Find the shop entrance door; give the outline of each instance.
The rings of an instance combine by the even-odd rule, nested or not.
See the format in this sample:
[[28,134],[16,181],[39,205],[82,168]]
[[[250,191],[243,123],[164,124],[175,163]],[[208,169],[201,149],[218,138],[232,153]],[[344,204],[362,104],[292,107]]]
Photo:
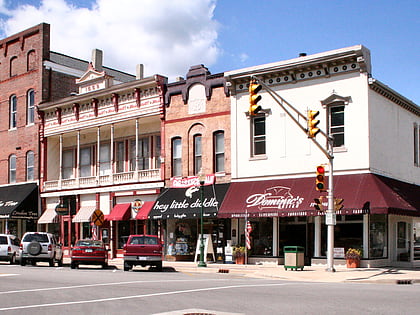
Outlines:
[[61,230],[60,241],[63,245],[64,249],[65,250],[69,251],[71,247],[75,243],[76,239],[75,230],[75,223],[72,222],[72,217],[69,215],[65,216],[62,216],[61,225]]
[[410,261],[410,240],[411,228],[411,224],[408,223],[403,221],[399,221],[401,222],[397,222],[397,230],[396,249],[397,261]]

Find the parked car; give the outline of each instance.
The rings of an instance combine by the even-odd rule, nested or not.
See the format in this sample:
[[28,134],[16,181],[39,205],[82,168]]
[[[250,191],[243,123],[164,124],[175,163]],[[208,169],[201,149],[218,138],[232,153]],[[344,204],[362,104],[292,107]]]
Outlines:
[[20,246],[20,261],[22,266],[26,265],[27,262],[31,262],[32,265],[36,265],[37,262],[48,262],[51,267],[57,262],[59,267],[63,265],[63,254],[62,245],[58,243],[54,235],[50,233],[46,232],[26,232],[23,237]]
[[83,265],[87,264],[92,265],[100,265],[105,269],[108,265],[108,252],[103,241],[99,240],[82,239],[77,241],[71,252],[71,268],[73,269],[78,268],[79,265]]
[[0,261],[7,261],[11,264],[15,264],[20,258],[19,248],[20,242],[20,241],[15,235],[7,234],[0,234]]
[[155,266],[160,272],[162,269],[162,244],[159,239],[157,235],[130,235],[126,243],[123,248],[124,250],[124,271],[128,271],[136,265],[141,265],[142,267],[149,266]]

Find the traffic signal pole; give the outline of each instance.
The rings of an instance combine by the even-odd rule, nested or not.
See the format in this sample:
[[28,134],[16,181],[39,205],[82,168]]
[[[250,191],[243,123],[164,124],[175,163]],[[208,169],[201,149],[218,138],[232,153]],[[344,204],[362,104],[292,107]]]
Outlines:
[[[325,137],[327,141],[327,148],[325,148],[316,140],[314,135],[309,137],[313,142],[324,154],[328,159],[329,172],[328,181],[328,193],[327,197],[328,201],[328,210],[327,208],[325,219],[327,227],[327,267],[326,271],[335,272],[334,263],[334,229],[336,222],[336,217],[334,203],[333,169],[333,138],[327,133],[319,129],[319,133]],[[309,135],[307,122],[308,118],[300,112],[268,86],[265,82],[257,77],[251,76],[252,81],[260,83],[265,88],[267,92],[285,112],[305,134]],[[299,117],[304,119],[306,124],[306,129],[299,121]],[[296,113],[298,117],[297,118],[293,116],[286,106]]]

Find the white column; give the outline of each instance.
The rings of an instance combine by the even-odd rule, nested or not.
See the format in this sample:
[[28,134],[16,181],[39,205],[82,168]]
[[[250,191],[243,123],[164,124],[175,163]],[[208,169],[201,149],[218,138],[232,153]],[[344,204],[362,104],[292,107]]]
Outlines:
[[272,251],[273,256],[278,256],[278,242],[279,236],[278,221],[278,217],[274,217],[273,220],[273,245],[272,243],[273,253]]
[[59,189],[61,189],[62,185],[62,181],[63,163],[63,136],[64,135],[60,134],[59,141]]
[[369,244],[369,214],[364,214],[363,217],[363,258],[368,258]]
[[97,171],[96,174],[97,180],[97,184],[99,185],[100,167],[100,127],[98,127],[97,130],[97,163],[96,167]]
[[139,170],[138,169],[139,156],[138,152],[139,140],[139,123],[137,118],[136,120],[136,140],[135,138],[136,143],[135,150],[136,150],[135,155],[135,180],[137,181],[139,180],[138,173]]
[[78,130],[77,133],[77,141],[76,158],[76,176],[77,186],[79,187],[80,169],[80,130]]
[[111,129],[110,142],[111,140],[110,147],[110,168],[111,184],[115,183],[114,182],[114,145],[114,124],[111,124]]
[[314,221],[315,234],[314,243],[315,241],[314,248],[314,256],[316,257],[320,257],[321,255],[321,227],[322,217],[320,216],[315,216]]

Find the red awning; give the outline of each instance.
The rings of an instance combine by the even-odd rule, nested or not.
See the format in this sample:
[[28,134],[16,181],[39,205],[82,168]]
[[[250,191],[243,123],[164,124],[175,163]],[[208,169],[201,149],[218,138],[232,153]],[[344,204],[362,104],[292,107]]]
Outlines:
[[[247,215],[251,217],[302,216],[317,215],[324,215],[326,212],[314,210],[314,199],[327,194],[315,191],[315,177],[301,178],[244,182],[232,182],[218,213],[218,217],[243,217]],[[344,215],[370,213],[384,213],[420,216],[420,186],[407,184],[381,176],[370,174],[355,174],[334,176],[334,197],[344,199],[344,208],[336,213]],[[324,196],[323,204],[325,210],[327,207],[327,200]]]
[[130,209],[131,211],[131,203],[125,203],[123,204],[119,204],[115,205],[110,214],[105,216],[105,219],[109,221],[120,221],[127,220],[130,218],[131,214]]
[[140,220],[144,220],[148,219],[148,215],[153,206],[155,202],[156,201],[146,201],[142,206],[139,211],[138,211],[136,216],[135,219]]

